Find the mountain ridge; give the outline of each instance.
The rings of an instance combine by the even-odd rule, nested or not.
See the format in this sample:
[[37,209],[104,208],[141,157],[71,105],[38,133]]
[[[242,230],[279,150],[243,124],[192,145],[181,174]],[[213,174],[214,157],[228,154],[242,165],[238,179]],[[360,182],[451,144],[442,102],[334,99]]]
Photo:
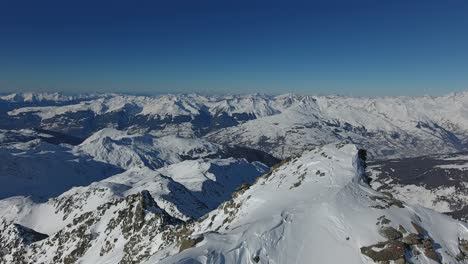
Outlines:
[[[166,95],[155,97],[112,94],[77,97],[63,97],[59,95],[14,95],[0,98],[0,153],[6,162],[0,163],[0,213],[0,225],[3,231],[0,237],[0,263],[220,263],[293,263],[308,260],[323,263],[392,263],[432,264],[437,263],[465,263],[468,259],[468,225],[452,218],[462,214],[464,170],[464,155],[440,153],[463,152],[468,136],[468,92],[440,97],[399,97],[365,98],[332,96],[264,95],[228,96]],[[422,182],[410,181],[419,172],[418,164],[428,164],[420,154],[433,154],[432,167],[421,167],[437,174],[433,177],[415,177]],[[426,196],[414,191],[412,198],[401,190],[411,187],[400,183],[414,183],[417,188],[436,188],[442,196]],[[437,201],[435,209],[443,202],[445,215],[422,207],[425,203],[417,200],[425,196],[428,202]],[[454,185],[453,199],[444,198]],[[408,170],[406,164],[415,165],[415,169]]]

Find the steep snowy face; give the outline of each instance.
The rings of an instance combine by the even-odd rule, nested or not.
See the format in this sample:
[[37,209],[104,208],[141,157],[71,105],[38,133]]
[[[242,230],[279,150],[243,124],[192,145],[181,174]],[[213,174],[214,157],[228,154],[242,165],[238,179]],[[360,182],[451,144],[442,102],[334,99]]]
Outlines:
[[[232,159],[189,160],[156,170],[145,168],[134,168],[87,186],[73,188],[59,196],[51,199],[45,203],[35,203],[28,198],[16,197],[0,200],[0,224],[9,232],[0,238],[0,247],[7,249],[0,256],[8,263],[16,263],[22,259],[27,263],[74,263],[78,261],[85,263],[100,263],[108,261],[112,263],[139,263],[156,252],[180,240],[187,232],[184,222],[199,218],[230,198],[229,194],[243,184],[253,183],[257,177],[267,171],[268,167],[258,162],[250,163],[243,159],[239,160]],[[17,226],[25,227],[32,234],[39,234],[41,238],[28,244],[23,242],[22,238],[16,230]],[[195,168],[188,172],[186,168]]]
[[[261,178],[253,186],[243,188],[233,194],[233,199],[223,204],[216,210],[208,214],[204,220],[191,226],[191,244],[169,247],[150,258],[146,263],[295,263],[309,261],[316,263],[376,263],[380,261],[390,261],[418,263],[464,263],[463,254],[458,247],[468,238],[467,225],[430,210],[405,204],[391,197],[372,190],[365,182],[363,164],[358,157],[358,151],[354,145],[326,145],[311,151],[298,158],[292,159]],[[168,254],[175,254],[170,257],[164,258]]]
[[161,167],[165,165],[177,163],[185,159],[196,159],[212,155],[218,152],[220,148],[216,145],[205,141],[201,139],[186,139],[173,136],[167,136],[159,138],[148,134],[130,134],[124,131],[109,128],[98,131],[77,147],[77,151],[85,153],[93,157],[97,160],[112,164],[125,169],[140,167],[146,167],[154,169]]
[[464,252],[468,238],[468,225],[430,210],[410,205],[373,190],[366,183],[364,153],[352,145],[339,143],[324,146],[307,152],[302,156],[284,161],[258,179],[259,174],[266,172],[268,168],[262,164],[241,159],[207,159],[187,160],[155,170],[135,167],[124,172],[83,187],[76,187],[45,203],[36,204],[28,198],[14,197],[0,201],[2,231],[0,238],[1,256],[7,263],[105,263],[293,263],[311,260],[321,263],[378,263],[382,261],[421,263],[465,263],[468,254]]
[[412,203],[419,204],[425,207],[444,213],[448,214],[458,219],[468,221],[468,157],[466,153],[435,155],[410,158],[377,161],[369,164],[369,173],[372,178],[371,185],[374,189],[384,192],[392,193],[398,199]]
[[[92,211],[102,204],[145,190],[150,192],[156,201],[172,216],[182,220],[197,219],[230,198],[230,194],[243,183],[251,183],[270,168],[258,161],[264,160],[269,164],[276,161],[264,153],[231,147],[224,148],[201,139],[186,139],[173,136],[158,138],[148,134],[144,135],[132,134],[114,129],[102,129],[78,146],[50,144],[39,139],[27,140],[34,137],[48,137],[34,131],[7,131],[4,143],[0,145],[0,155],[3,161],[0,165],[0,215],[0,220],[12,221],[22,224],[39,232],[53,234],[71,223],[73,219],[83,213]],[[18,138],[18,134],[25,137],[25,142],[9,142]]]
[[143,191],[147,191],[165,212],[175,218],[185,221],[197,219],[215,208],[223,202],[230,199],[230,194],[243,184],[252,184],[257,177],[267,172],[269,168],[258,162],[250,163],[244,160],[228,159],[216,159],[214,160],[192,160],[179,163],[157,170],[152,170],[148,168],[133,168],[100,181],[92,183],[87,186],[75,187],[43,203],[36,203],[28,198],[18,196],[0,200],[0,221],[13,222],[29,227],[38,232],[52,235],[69,225],[73,224],[74,219],[85,213],[94,212],[99,207],[106,203],[112,202]]

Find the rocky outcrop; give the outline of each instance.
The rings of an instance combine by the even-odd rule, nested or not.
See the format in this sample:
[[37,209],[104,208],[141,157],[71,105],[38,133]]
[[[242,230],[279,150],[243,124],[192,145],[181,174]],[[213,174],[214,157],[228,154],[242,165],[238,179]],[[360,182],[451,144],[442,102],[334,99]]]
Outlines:
[[[406,263],[410,261],[409,256],[422,254],[438,263],[441,263],[441,256],[435,251],[434,242],[423,227],[415,222],[411,222],[417,233],[410,233],[401,225],[396,229],[388,225],[392,222],[384,216],[378,218],[377,225],[381,225],[378,233],[388,240],[369,246],[361,247],[361,253],[367,256],[373,260],[380,263],[390,263],[390,261],[395,261],[392,263]],[[460,249],[460,254],[456,257],[462,260],[465,256],[462,249]],[[459,244],[468,247],[468,243],[461,242]]]
[[0,230],[2,230],[0,236],[0,263],[8,262],[15,263],[27,263],[28,259],[25,255],[29,247],[34,243],[48,238],[48,235],[43,234],[26,227],[19,224],[11,223],[7,223],[3,220],[0,224]]
[[369,246],[361,248],[361,253],[369,257],[375,261],[384,261],[397,260],[404,259],[405,255],[405,244],[400,241],[388,241],[386,242],[382,242]]
[[392,227],[383,227],[379,229],[379,234],[380,234],[389,240],[397,240],[401,238],[402,238],[402,234],[399,231]]
[[5,244],[3,237],[0,244],[3,248],[15,248],[16,252],[6,252],[3,257],[11,259],[10,263],[35,263],[37,259],[44,259],[50,263],[61,263],[68,264],[75,263],[91,249],[100,251],[100,256],[121,252],[122,256],[120,263],[139,263],[151,254],[151,246],[162,247],[175,241],[168,239],[160,239],[166,235],[175,231],[184,222],[172,217],[159,207],[147,190],[99,206],[96,211],[84,213],[73,219],[72,223],[52,236],[48,237],[18,225],[13,225],[14,229],[7,234],[16,238]]

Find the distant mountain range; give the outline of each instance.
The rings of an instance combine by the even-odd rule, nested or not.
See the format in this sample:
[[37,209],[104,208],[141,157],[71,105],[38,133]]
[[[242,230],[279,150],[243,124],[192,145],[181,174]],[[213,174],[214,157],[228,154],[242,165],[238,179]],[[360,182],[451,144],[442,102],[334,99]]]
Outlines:
[[468,192],[467,150],[468,124],[468,92],[439,97],[409,97],[355,98],[334,96],[266,95],[222,96],[183,95],[137,96],[114,94],[97,94],[69,96],[56,93],[0,95],[0,263],[321,263],[468,263]]
[[378,158],[417,156],[424,154],[437,154],[467,150],[468,122],[468,93],[458,93],[440,97],[406,97],[358,98],[331,96],[327,97],[291,95],[272,96],[262,95],[230,96],[169,95],[150,97],[112,94],[69,96],[57,94],[14,94],[0,97],[0,109],[5,109],[0,115],[0,128],[5,129],[39,128],[62,133],[84,139],[103,128],[112,127],[122,130],[137,131],[141,133],[151,133],[157,136],[176,135],[183,137],[204,137],[215,143],[227,143],[262,150],[280,158],[296,155],[315,146],[338,141],[347,141],[368,149],[371,155]]

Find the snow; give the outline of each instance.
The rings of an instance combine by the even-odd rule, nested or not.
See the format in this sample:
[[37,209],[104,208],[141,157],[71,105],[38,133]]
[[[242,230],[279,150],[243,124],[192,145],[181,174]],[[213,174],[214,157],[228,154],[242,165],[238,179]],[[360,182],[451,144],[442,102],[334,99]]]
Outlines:
[[[147,96],[115,95],[103,95],[96,99],[63,106],[35,107],[20,108],[9,112],[10,115],[17,115],[21,113],[32,112],[46,119],[69,112],[90,110],[98,114],[109,113],[124,109],[129,109],[139,115],[175,116],[188,115],[197,115],[204,111],[214,114],[223,112],[229,115],[240,113],[252,114],[259,117],[281,114],[287,109],[296,108],[301,108],[323,118],[347,122],[355,126],[364,126],[371,130],[396,130],[415,131],[416,122],[423,122],[455,125],[457,129],[464,131],[468,130],[468,115],[464,114],[468,111],[468,93],[436,97],[379,97],[375,98],[357,97],[317,96],[284,95],[274,97],[257,95],[235,96],[223,96],[175,95],[165,95],[153,97]],[[65,98],[70,99],[70,97],[56,95],[45,98]],[[7,95],[2,98],[10,98],[14,95]]]
[[81,99],[81,100],[86,99],[91,99],[96,97],[98,95],[93,95],[89,94],[89,95],[84,94],[80,95],[74,95],[74,96],[57,93],[36,93],[29,92],[25,93],[15,93],[3,95],[0,95],[0,100],[3,100],[11,102],[25,102],[34,103],[47,101],[52,102],[60,102],[71,101]]
[[[384,195],[372,189],[365,183],[362,162],[357,158],[358,149],[364,145],[376,157],[452,151],[460,149],[468,129],[468,93],[455,94],[439,97],[410,97],[354,98],[350,97],[282,95],[208,96],[188,95],[137,96],[112,94],[89,96],[65,96],[58,94],[25,94],[1,95],[0,100],[22,106],[8,112],[8,118],[20,120],[24,116],[39,117],[41,124],[54,125],[68,114],[84,111],[95,117],[124,112],[130,116],[167,121],[164,127],[151,129],[142,124],[132,124],[121,130],[99,126],[90,128],[93,133],[78,146],[49,144],[44,141],[52,136],[29,129],[0,131],[0,225],[11,230],[13,222],[51,236],[25,249],[29,263],[54,263],[54,254],[73,255],[85,240],[76,234],[83,225],[89,226],[84,233],[92,238],[77,259],[78,263],[117,263],[133,249],[132,259],[146,254],[144,263],[254,263],[257,256],[261,263],[374,263],[360,252],[360,248],[386,240],[379,233],[379,218],[384,216],[395,229],[401,226],[412,233],[416,232],[413,222],[419,224],[437,245],[436,251],[446,263],[463,263],[454,259],[458,252],[458,239],[468,239],[468,225],[436,212],[450,212],[450,204],[442,197],[449,197],[456,189],[442,187],[432,190],[416,185],[394,185],[394,197],[407,201],[400,207],[388,204]],[[225,158],[223,144],[238,145],[260,149],[279,157],[292,157],[269,172],[269,167],[257,161],[250,162],[242,158]],[[116,219],[153,199],[157,204],[144,210],[144,225],[156,219],[153,226],[144,226],[142,230],[123,228]],[[224,115],[234,117],[234,125],[220,129],[210,127],[206,136],[191,121],[206,115],[214,118]],[[203,237],[203,241],[179,253],[180,239]],[[443,169],[465,169],[466,164],[455,163],[437,166]],[[410,255],[411,263],[432,263],[427,257]],[[101,253],[108,243],[114,246],[108,253]],[[467,197],[459,196],[461,203],[468,203]],[[132,200],[134,196],[143,197],[144,201]],[[14,242],[17,237],[7,237],[7,242]],[[458,157],[444,159],[463,160]]]
[[[465,148],[464,141],[468,132],[468,92],[437,97],[376,97],[306,96],[290,94],[278,96],[257,95],[217,96],[182,95],[139,96],[108,94],[64,105],[52,106],[32,106],[13,109],[7,113],[11,119],[22,115],[37,116],[47,128],[55,128],[50,122],[64,122],[78,112],[89,114],[90,120],[94,116],[128,115],[132,120],[127,128],[136,131],[149,132],[157,136],[176,134],[186,137],[197,137],[209,132],[208,139],[220,143],[231,143],[260,149],[281,158],[300,154],[314,146],[345,140],[370,150],[371,155],[377,158],[416,156],[421,153],[450,152],[460,151]],[[95,127],[91,125],[76,135],[88,136],[90,132],[103,127]],[[224,121],[223,117],[233,117],[226,123],[216,125],[216,117]],[[140,120],[155,122],[151,128],[145,126]],[[66,130],[70,127],[60,124],[61,129]],[[104,124],[111,127],[116,124]]]
[[76,150],[79,153],[85,153],[95,158],[96,160],[112,164],[125,169],[137,167],[142,167],[157,168],[182,161],[184,156],[189,156],[192,158],[204,157],[215,153],[220,149],[217,145],[210,143],[202,139],[191,139],[181,138],[173,135],[158,138],[149,134],[129,134],[128,132],[110,128],[106,128],[97,132],[85,140]]
[[91,111],[97,114],[102,114],[109,113],[121,110],[125,108],[130,110],[139,115],[146,116],[146,115],[163,117],[168,116],[172,116],[195,115],[199,114],[208,107],[208,112],[217,113],[222,110],[231,115],[237,113],[250,113],[258,116],[271,115],[279,112],[271,104],[269,98],[258,98],[254,96],[225,98],[221,97],[207,97],[195,95],[166,95],[153,97],[145,96],[117,95],[104,95],[94,100],[84,101],[75,104],[62,106],[48,107],[26,107],[13,110],[7,113],[10,115],[18,115],[24,113],[31,112],[39,116],[43,119],[47,119],[70,112],[85,111]]
[[[376,219],[382,215],[391,220],[391,225],[397,227],[401,224],[408,230],[414,230],[410,222],[417,220],[428,232],[447,252],[439,248],[438,253],[442,255],[446,261],[456,263],[453,257],[458,251],[453,247],[459,237],[468,237],[467,225],[418,206],[407,205],[403,208],[391,207],[384,210],[370,207],[373,203],[370,196],[382,196],[363,183],[360,177],[358,165],[355,158],[357,150],[353,145],[347,145],[339,149],[331,144],[322,149],[311,151],[279,168],[268,177],[263,177],[249,189],[233,200],[235,207],[233,215],[221,207],[217,210],[210,213],[208,218],[200,224],[197,232],[204,235],[203,242],[192,248],[160,261],[158,254],[149,259],[147,263],[253,263],[254,256],[259,256],[261,262],[276,263],[302,263],[307,260],[319,263],[373,263],[368,259],[359,253],[359,248],[385,240],[377,232]],[[413,259],[414,263],[430,263],[426,258]],[[300,186],[294,187],[294,183],[302,178]],[[325,176],[316,175],[317,171],[325,172]]]

